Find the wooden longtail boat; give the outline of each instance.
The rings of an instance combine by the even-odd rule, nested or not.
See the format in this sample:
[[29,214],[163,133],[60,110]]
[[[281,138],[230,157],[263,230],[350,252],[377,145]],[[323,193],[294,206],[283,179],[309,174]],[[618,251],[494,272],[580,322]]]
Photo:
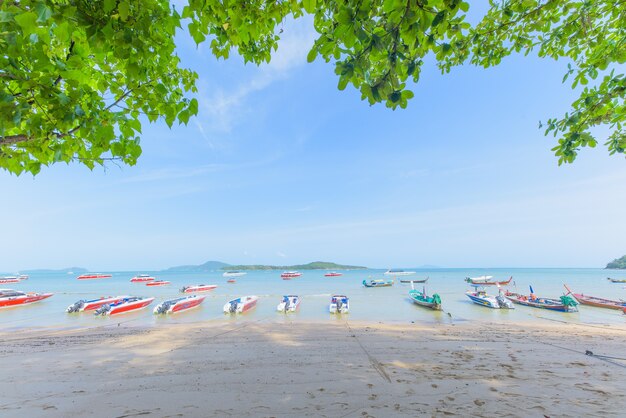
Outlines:
[[529,296],[507,291],[504,295],[514,303],[531,307],[564,312],[574,312],[578,311],[577,307],[578,303],[571,297],[566,295],[562,296],[558,299],[542,298],[537,298],[535,295],[531,285],[530,288],[530,294]]
[[441,310],[441,299],[439,295],[435,293],[431,296],[427,296],[425,291],[420,291],[413,289],[409,291],[409,296],[412,300],[417,305],[435,310]]
[[607,278],[607,280],[611,281],[613,283],[626,283],[626,279],[621,279]]
[[617,301],[608,299],[600,298],[572,292],[566,284],[564,286],[568,292],[567,295],[571,294],[580,304],[609,309],[622,310],[626,308],[626,302],[622,301]]
[[428,277],[424,279],[414,279],[408,280],[410,279],[400,280],[401,283],[426,283],[429,279]]
[[468,277],[464,280],[467,282],[474,285],[480,285],[484,286],[493,285],[508,285],[512,280],[512,275],[508,280],[504,281],[492,281],[493,276],[480,276],[482,277],[472,278]]

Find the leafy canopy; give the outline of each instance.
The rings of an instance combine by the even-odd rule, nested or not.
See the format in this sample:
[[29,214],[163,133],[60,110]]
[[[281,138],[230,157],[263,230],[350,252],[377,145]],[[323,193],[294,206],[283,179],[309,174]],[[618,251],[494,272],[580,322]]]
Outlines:
[[142,121],[164,119],[170,128],[174,123],[185,123],[198,112],[198,102],[193,96],[197,74],[182,67],[175,50],[175,32],[184,27],[197,43],[208,42],[215,57],[227,59],[234,49],[247,62],[259,63],[268,62],[279,41],[281,21],[312,14],[318,36],[308,55],[309,62],[319,58],[334,64],[340,90],[352,85],[369,104],[383,103],[391,109],[404,108],[413,96],[406,83],[418,82],[425,57],[432,56],[443,73],[463,63],[488,67],[497,65],[511,53],[536,53],[541,57],[566,60],[567,66],[563,81],[580,90],[580,96],[563,117],[549,119],[543,126],[559,140],[553,150],[560,164],[573,162],[581,147],[598,145],[594,127],[607,126],[611,134],[604,140],[610,154],[625,153],[626,83],[622,68],[626,58],[626,1],[491,0],[489,10],[475,26],[465,21],[470,3],[460,0],[186,0],[181,13],[166,0],[0,0],[0,167],[13,173],[39,173],[41,166],[59,162],[79,161],[91,168],[112,159],[133,165],[141,153],[140,140]]

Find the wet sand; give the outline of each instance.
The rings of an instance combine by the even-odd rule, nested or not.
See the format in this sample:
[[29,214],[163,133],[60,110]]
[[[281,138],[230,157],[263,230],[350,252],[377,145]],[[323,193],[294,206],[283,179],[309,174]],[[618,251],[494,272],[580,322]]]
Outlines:
[[622,416],[626,407],[626,360],[605,360],[583,354],[587,350],[603,355],[626,358],[626,326],[591,326],[555,323],[502,324],[478,323],[455,325],[408,324],[404,325],[356,322],[292,322],[278,323],[261,320],[223,323],[170,324],[161,327],[133,328],[126,325],[84,330],[0,332],[0,416],[39,417],[95,416],[100,417],[196,417],[219,416],[258,417],[318,416],[335,417],[365,417],[470,415],[477,416]]

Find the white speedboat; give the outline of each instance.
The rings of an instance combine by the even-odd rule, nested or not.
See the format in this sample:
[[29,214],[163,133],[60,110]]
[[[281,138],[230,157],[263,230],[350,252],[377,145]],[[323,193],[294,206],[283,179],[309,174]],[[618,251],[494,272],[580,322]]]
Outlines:
[[182,287],[180,290],[181,293],[189,293],[206,292],[214,290],[218,286],[216,285],[210,285],[200,284],[198,285],[191,285]]
[[258,301],[258,297],[253,295],[251,296],[245,296],[231,300],[224,305],[223,309],[225,314],[232,313],[243,313],[255,307]]
[[277,311],[282,312],[294,312],[298,309],[300,304],[300,300],[299,296],[295,295],[285,295],[277,306]]
[[227,271],[223,273],[223,277],[238,277],[243,276],[247,274],[246,272],[238,271]]
[[145,308],[153,302],[155,298],[150,298],[136,297],[132,296],[123,299],[115,303],[103,305],[94,312],[95,315],[113,315],[126,313],[131,312]]
[[475,290],[466,292],[466,294],[471,301],[479,305],[495,309],[514,309],[514,305],[510,300],[505,297],[501,290],[497,296],[487,294],[485,288],[479,285],[475,285]]
[[207,297],[203,295],[192,295],[183,297],[167,300],[156,306],[153,310],[154,314],[170,314],[179,312],[191,309],[199,306],[204,300]]
[[400,269],[390,269],[384,273],[384,275],[393,276],[404,276],[413,275],[417,273],[414,271],[407,271]]
[[117,303],[131,296],[126,296],[106,297],[102,297],[97,299],[87,300],[80,300],[69,306],[66,310],[67,313],[81,312],[85,311],[96,310],[105,305]]
[[349,313],[349,298],[344,295],[335,295],[331,297],[331,301],[329,307],[329,312],[333,314],[340,313]]

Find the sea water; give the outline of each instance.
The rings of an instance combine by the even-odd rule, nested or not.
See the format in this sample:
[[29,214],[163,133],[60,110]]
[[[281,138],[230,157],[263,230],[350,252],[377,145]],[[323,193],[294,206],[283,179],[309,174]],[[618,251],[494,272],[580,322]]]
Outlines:
[[[383,274],[385,270],[362,270],[342,271],[341,277],[323,277],[326,271],[304,270],[301,277],[282,281],[279,271],[249,271],[247,275],[235,278],[237,283],[230,284],[220,271],[203,273],[135,271],[127,272],[112,272],[112,278],[95,280],[77,280],[76,276],[63,273],[32,274],[29,279],[16,284],[0,285],[18,290],[55,293],[51,298],[28,306],[0,309],[0,331],[20,330],[27,328],[90,328],[121,323],[131,326],[164,326],[171,323],[242,321],[343,321],[348,320],[393,323],[458,323],[470,321],[522,322],[529,321],[560,321],[591,324],[625,324],[626,316],[621,311],[579,306],[579,312],[573,313],[554,312],[516,305],[514,310],[496,310],[474,305],[464,293],[472,288],[463,279],[490,274],[500,281],[513,277],[513,282],[507,288],[527,295],[532,284],[536,296],[557,298],[565,292],[563,285],[567,284],[572,291],[615,300],[626,299],[626,284],[612,283],[606,277],[626,278],[626,271],[614,271],[599,269],[527,269],[405,269],[417,271],[415,275],[395,278],[393,287],[365,288],[362,280],[390,278]],[[157,298],[148,309],[111,317],[96,317],[91,313],[66,314],[66,307],[81,299],[91,299],[118,295],[132,295]],[[174,315],[158,316],[152,313],[154,306],[164,300],[182,296],[179,289],[185,285],[214,284],[218,286],[214,291],[202,294],[208,296],[200,307]],[[443,311],[433,311],[413,304],[407,295],[412,285],[400,283],[400,279],[422,279],[427,277],[428,283],[414,285],[417,290],[425,289],[428,294],[437,293],[441,296]],[[245,295],[256,295],[260,297],[255,309],[240,315],[224,315],[222,306],[231,299]],[[332,315],[327,311],[332,294],[344,294],[350,298],[350,314]],[[299,312],[286,314],[277,312],[275,308],[284,294],[295,294],[301,297]],[[149,287],[142,283],[131,283],[130,279],[140,273],[153,274],[157,279],[171,281],[171,286]],[[489,294],[497,294],[497,287],[487,287]]]

